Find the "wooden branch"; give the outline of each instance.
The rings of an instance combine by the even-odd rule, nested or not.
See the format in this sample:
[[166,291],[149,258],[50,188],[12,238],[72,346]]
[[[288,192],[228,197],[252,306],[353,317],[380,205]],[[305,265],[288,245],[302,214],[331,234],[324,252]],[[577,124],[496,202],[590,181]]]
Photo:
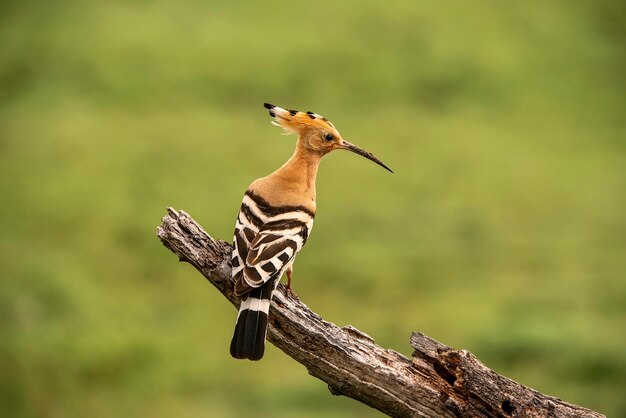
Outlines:
[[[332,394],[348,396],[394,417],[603,417],[600,414],[530,389],[489,369],[468,351],[453,349],[421,333],[413,333],[409,341],[414,351],[411,359],[391,350],[378,346],[370,336],[349,325],[342,328],[324,320],[301,301],[288,296],[280,284],[271,304],[268,338],[270,342],[307,368],[310,374],[326,382]],[[189,262],[198,270],[236,307],[240,301],[233,295],[230,271],[231,244],[213,239],[185,212],[168,208],[168,213],[156,231],[163,244],[178,256],[180,261]]]

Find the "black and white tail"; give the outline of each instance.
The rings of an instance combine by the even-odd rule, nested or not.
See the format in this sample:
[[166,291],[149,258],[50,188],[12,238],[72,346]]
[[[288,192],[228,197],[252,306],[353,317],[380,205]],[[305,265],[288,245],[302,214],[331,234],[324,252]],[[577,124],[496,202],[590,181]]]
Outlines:
[[231,341],[230,352],[233,357],[240,359],[260,360],[264,354],[266,333],[267,329],[269,308],[272,294],[274,290],[276,281],[274,280],[266,283],[262,286],[251,291],[246,299],[241,302],[233,337]]

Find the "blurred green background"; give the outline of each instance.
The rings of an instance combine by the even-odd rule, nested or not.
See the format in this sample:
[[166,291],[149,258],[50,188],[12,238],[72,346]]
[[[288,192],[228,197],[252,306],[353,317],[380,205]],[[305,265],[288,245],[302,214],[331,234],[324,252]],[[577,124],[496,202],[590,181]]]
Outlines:
[[295,266],[295,290],[312,309],[338,325],[351,324],[373,336],[379,344],[410,355],[409,334],[418,330],[455,347],[469,349],[490,367],[528,386],[616,417],[626,415],[626,227],[625,20],[622,2],[504,2],[324,1],[312,2],[36,1],[0,2],[0,409],[5,417],[375,417],[381,414],[350,399],[334,397],[300,365],[271,346],[259,364],[232,360],[227,352],[236,312],[193,268],[181,263],[156,239],[155,230],[168,205],[190,212],[214,237],[230,239],[243,192],[251,181],[274,170],[291,155],[295,138],[280,136],[261,106],[264,101],[323,114],[333,121],[345,138],[371,150],[397,172],[392,175],[353,154],[336,152],[324,160],[318,180],[318,213],[312,237]]

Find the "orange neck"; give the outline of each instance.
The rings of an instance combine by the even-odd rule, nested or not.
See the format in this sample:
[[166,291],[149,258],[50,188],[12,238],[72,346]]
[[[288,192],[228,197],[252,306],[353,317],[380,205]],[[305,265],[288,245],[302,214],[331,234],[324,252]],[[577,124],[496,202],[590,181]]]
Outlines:
[[316,196],[316,190],[315,186],[317,174],[321,158],[320,154],[310,150],[301,144],[299,139],[295,151],[291,158],[281,167],[272,174],[290,185],[301,193],[303,198],[309,198],[314,201]]

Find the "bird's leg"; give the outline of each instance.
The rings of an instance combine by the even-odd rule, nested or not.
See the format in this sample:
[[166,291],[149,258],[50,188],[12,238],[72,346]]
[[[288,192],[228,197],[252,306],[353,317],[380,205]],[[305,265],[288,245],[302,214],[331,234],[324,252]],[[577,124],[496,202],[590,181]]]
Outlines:
[[287,269],[286,273],[288,278],[287,289],[290,290],[291,290],[291,283],[293,270],[291,266]]
[[291,287],[291,285],[293,270],[292,266],[290,266],[286,271],[287,276],[288,280],[286,288],[287,292],[289,295],[294,297],[297,298],[297,295],[293,291]]

